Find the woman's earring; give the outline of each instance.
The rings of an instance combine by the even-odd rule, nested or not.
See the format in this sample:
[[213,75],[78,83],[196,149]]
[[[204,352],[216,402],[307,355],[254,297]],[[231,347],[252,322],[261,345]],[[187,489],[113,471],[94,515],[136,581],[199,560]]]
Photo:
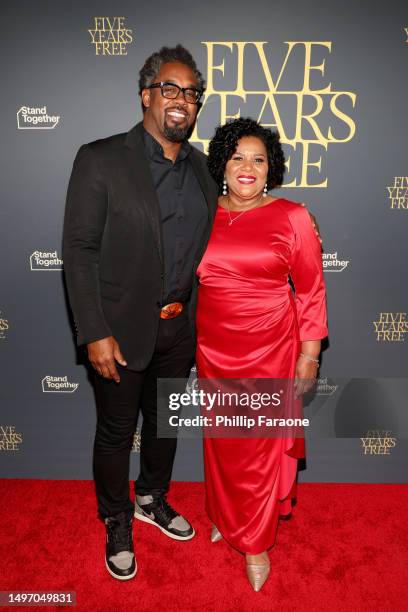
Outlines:
[[267,188],[267,184],[266,182],[264,188],[263,193],[263,197],[266,197],[267,195],[268,190]]
[[223,183],[223,188],[222,192],[225,197],[227,194],[227,183],[225,178],[224,176]]

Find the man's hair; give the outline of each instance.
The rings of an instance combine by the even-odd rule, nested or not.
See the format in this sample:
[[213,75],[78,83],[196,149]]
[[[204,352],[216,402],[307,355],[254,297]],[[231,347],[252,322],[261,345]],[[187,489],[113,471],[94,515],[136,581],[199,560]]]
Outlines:
[[148,87],[153,83],[163,64],[173,62],[177,62],[185,65],[191,68],[197,80],[197,88],[204,91],[205,83],[203,76],[199,70],[190,52],[179,43],[176,47],[162,47],[159,51],[155,52],[148,57],[145,62],[139,73],[139,94],[141,94],[142,90]]

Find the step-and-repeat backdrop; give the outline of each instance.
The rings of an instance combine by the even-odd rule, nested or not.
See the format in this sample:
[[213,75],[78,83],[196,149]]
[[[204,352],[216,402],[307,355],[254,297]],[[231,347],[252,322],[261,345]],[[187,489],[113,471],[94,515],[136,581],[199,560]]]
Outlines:
[[[407,258],[408,184],[407,131],[408,16],[404,2],[293,0],[283,2],[231,0],[198,2],[73,1],[17,0],[2,7],[2,144],[0,240],[0,470],[3,477],[52,478],[91,478],[91,453],[95,423],[94,399],[86,368],[78,362],[63,280],[61,240],[66,188],[77,148],[86,142],[130,129],[142,116],[137,90],[138,72],[147,57],[162,46],[182,43],[191,51],[208,82],[204,103],[191,141],[204,150],[216,126],[235,116],[251,116],[280,132],[287,158],[287,176],[280,194],[308,205],[318,220],[324,240],[323,264],[327,286],[331,343],[325,350],[315,398],[306,408],[314,425],[309,431],[307,467],[300,475],[302,481],[404,482],[407,462],[408,321]],[[174,475],[177,480],[201,480],[202,474],[200,440],[180,440]],[[139,436],[136,430],[131,474],[137,472]]]

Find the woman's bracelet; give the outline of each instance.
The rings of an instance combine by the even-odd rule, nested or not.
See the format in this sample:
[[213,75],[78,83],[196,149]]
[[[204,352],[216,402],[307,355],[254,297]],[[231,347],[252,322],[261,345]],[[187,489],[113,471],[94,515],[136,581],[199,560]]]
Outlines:
[[305,358],[310,361],[315,362],[313,363],[319,364],[319,359],[313,357],[302,352],[301,351],[300,356],[301,356]]

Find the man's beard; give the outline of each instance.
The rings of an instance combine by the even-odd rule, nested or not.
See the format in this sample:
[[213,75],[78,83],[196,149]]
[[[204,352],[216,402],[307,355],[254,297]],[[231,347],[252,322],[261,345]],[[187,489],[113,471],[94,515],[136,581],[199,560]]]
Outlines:
[[186,127],[170,127],[165,120],[164,125],[164,134],[167,140],[174,142],[181,142],[185,141],[188,137],[191,129],[191,127],[187,125]]

